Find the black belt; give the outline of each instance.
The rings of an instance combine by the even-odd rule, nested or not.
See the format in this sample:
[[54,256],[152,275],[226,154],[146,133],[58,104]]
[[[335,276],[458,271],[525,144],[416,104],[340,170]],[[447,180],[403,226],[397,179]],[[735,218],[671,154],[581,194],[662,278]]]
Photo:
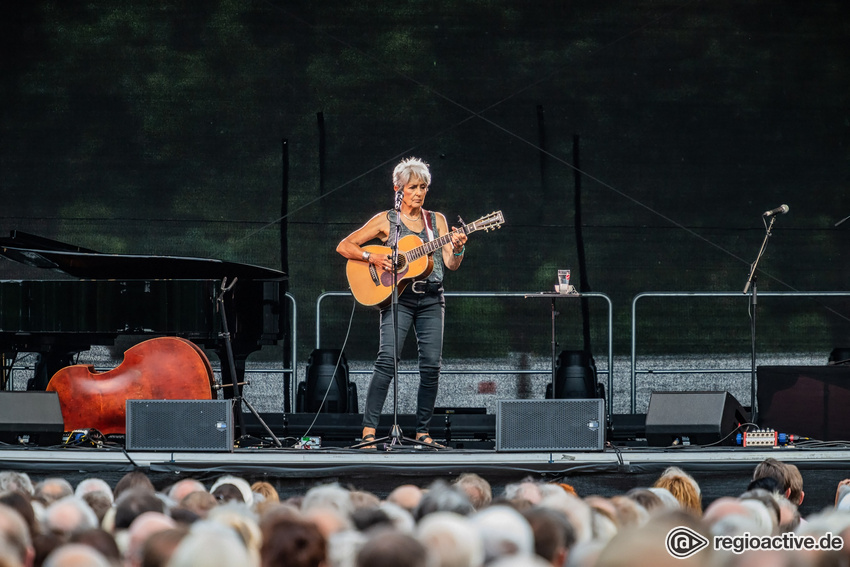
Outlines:
[[435,295],[443,292],[442,282],[438,282],[423,280],[416,281],[411,285],[411,289],[414,293],[423,294],[431,294]]

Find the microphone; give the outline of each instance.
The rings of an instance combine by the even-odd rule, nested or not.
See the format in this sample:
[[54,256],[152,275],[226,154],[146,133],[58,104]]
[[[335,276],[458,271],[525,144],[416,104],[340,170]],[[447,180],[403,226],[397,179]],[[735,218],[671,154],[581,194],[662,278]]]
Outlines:
[[395,196],[395,211],[400,211],[403,198],[403,189],[400,189],[396,191]]
[[790,209],[787,204],[783,204],[778,207],[763,213],[763,217],[768,217],[780,214],[784,214],[788,213]]

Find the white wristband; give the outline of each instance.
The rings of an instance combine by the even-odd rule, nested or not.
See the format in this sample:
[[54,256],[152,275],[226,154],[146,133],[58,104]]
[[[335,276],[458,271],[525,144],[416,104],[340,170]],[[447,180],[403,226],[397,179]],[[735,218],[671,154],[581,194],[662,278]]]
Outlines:
[[368,262],[371,255],[370,252],[366,251],[363,251],[362,254],[362,258],[363,260]]

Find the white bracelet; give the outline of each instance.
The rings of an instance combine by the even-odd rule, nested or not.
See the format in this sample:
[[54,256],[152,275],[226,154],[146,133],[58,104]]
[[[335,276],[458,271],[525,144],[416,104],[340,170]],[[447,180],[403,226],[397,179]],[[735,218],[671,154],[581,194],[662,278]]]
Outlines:
[[367,251],[363,251],[362,254],[362,258],[363,260],[368,262],[371,255],[371,253]]

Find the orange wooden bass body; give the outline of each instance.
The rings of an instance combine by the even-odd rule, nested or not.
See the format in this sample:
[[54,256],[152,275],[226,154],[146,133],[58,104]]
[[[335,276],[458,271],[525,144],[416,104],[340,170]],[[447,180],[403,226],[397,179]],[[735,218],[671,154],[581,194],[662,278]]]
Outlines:
[[208,359],[201,348],[187,340],[175,337],[161,337],[144,341],[127,350],[122,363],[114,369],[100,373],[89,365],[75,365],[64,368],[54,374],[45,389],[58,392],[65,431],[94,428],[105,434],[125,434],[126,400],[131,399],[172,400],[197,400],[212,399],[214,376]]

